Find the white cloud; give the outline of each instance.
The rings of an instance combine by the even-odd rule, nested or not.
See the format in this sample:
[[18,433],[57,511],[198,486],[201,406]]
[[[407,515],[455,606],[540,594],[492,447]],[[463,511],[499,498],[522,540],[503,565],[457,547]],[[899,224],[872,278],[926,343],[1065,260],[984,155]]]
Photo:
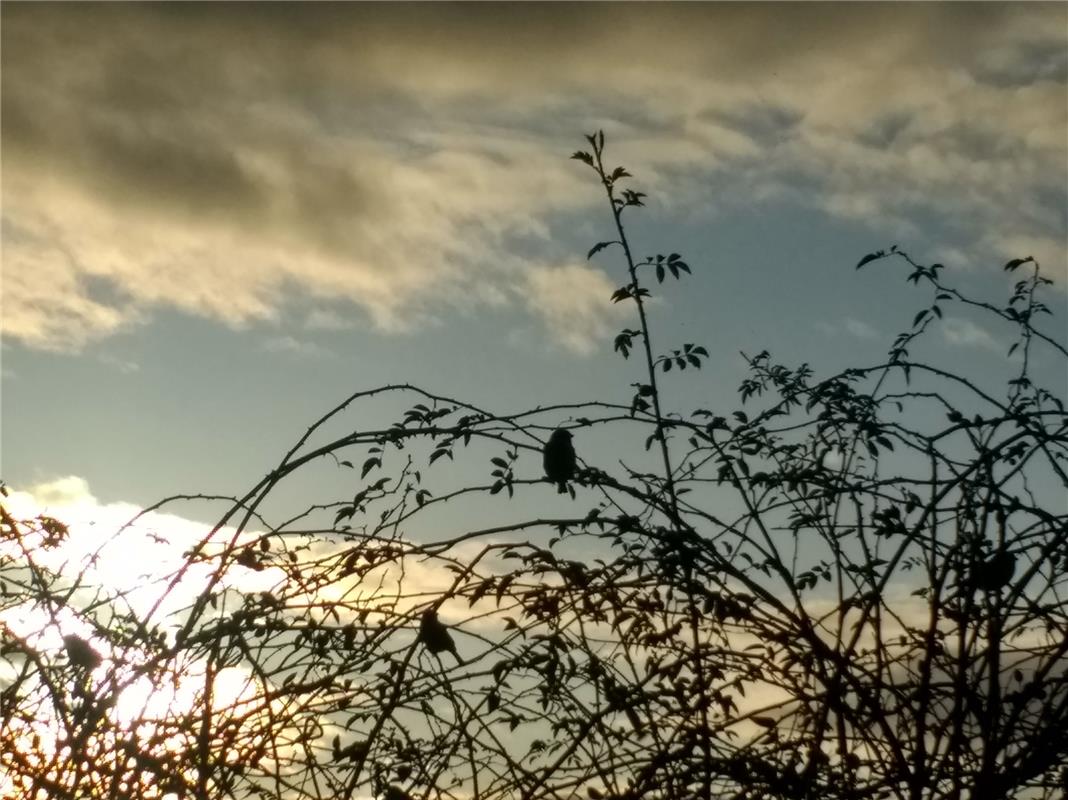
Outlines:
[[604,272],[584,265],[566,265],[557,267],[539,267],[528,271],[525,296],[528,309],[540,318],[551,340],[576,355],[587,356],[595,352],[601,342],[614,331],[618,322],[629,310],[621,304],[612,304],[610,297],[616,287]]
[[869,324],[863,321],[852,318],[848,318],[844,324],[845,330],[851,335],[857,338],[866,339],[878,338],[879,332]]
[[33,516],[39,513],[54,513],[57,508],[71,510],[81,513],[88,509],[95,508],[97,504],[96,498],[90,492],[87,481],[77,476],[67,476],[32,487],[25,492],[17,492],[10,498],[12,513],[17,517]]
[[974,255],[970,255],[962,249],[958,247],[948,246],[943,245],[935,248],[931,259],[932,263],[942,263],[943,265],[952,269],[966,269],[972,266],[976,263]]
[[[535,219],[550,205],[563,211],[576,202],[577,170],[562,157],[546,158],[522,140],[456,144],[456,149],[410,160],[363,142],[338,142],[310,124],[290,143],[279,130],[259,158],[270,165],[249,178],[266,201],[261,207],[217,218],[184,218],[165,205],[152,202],[133,206],[110,200],[84,185],[40,182],[34,170],[5,162],[5,192],[19,199],[5,204],[6,223],[20,234],[5,245],[6,334],[36,347],[72,351],[147,319],[152,308],[167,305],[240,328],[256,321],[275,320],[291,286],[311,295],[362,307],[379,330],[402,331],[431,320],[436,306],[500,305],[518,278],[521,261],[508,255],[503,240],[514,235],[546,235]],[[317,183],[324,169],[285,149],[297,143],[342,175],[351,192]],[[121,300],[107,305],[92,299],[83,277],[89,274],[116,287]],[[319,326],[336,322],[320,315],[310,322]],[[353,172],[350,163],[376,165]],[[259,219],[251,228],[242,217],[250,215]],[[374,203],[359,194],[374,194]]]
[[[216,560],[189,562],[188,553],[199,542],[210,557],[232,542],[239,546],[258,541],[261,532],[247,530],[238,535],[229,525],[213,532],[212,526],[160,510],[148,511],[127,502],[102,503],[94,496],[87,481],[79,476],[66,476],[20,489],[8,487],[9,495],[2,500],[6,510],[15,520],[31,520],[43,514],[63,522],[70,530],[66,541],[55,549],[38,549],[33,556],[39,564],[68,575],[82,571],[85,586],[99,585],[120,595],[141,615],[160,603],[155,620],[183,612],[219,568]],[[455,581],[455,574],[447,568],[451,561],[418,559],[389,561],[376,568],[373,579],[367,573],[320,588],[320,599],[351,598],[355,585],[370,586],[387,595],[403,581],[408,603],[414,604],[428,594],[444,592]],[[245,592],[270,591],[288,580],[286,573],[276,566],[257,570],[231,564],[221,584]],[[317,557],[349,551],[353,544],[340,536],[336,542],[313,544]],[[462,543],[450,551],[451,556],[470,559],[480,552],[485,540]],[[169,580],[185,567],[183,578],[174,587]]]
[[131,374],[140,370],[140,366],[138,363],[106,353],[99,356],[99,361],[103,364],[114,369],[123,374]]
[[90,298],[85,291],[79,267],[56,245],[43,239],[25,242],[5,242],[3,254],[3,283],[4,301],[3,328],[5,335],[38,349],[58,351],[79,351],[91,340],[105,338],[138,321],[141,317],[138,309],[101,303]]
[[825,199],[825,208],[833,214],[846,218],[863,220],[877,217],[881,210],[883,205],[875,191],[851,191],[837,190],[831,192]]
[[269,352],[286,353],[309,358],[325,358],[334,355],[331,351],[311,341],[298,339],[289,335],[285,335],[270,338],[264,341],[263,348]]
[[[211,526],[189,520],[174,514],[156,511],[146,513],[132,525],[127,526],[143,509],[125,502],[102,503],[93,495],[87,482],[79,476],[68,476],[10,492],[3,502],[12,517],[19,520],[31,519],[43,514],[57,519],[67,525],[70,533],[64,544],[52,550],[40,549],[34,558],[43,566],[68,575],[80,572],[86,586],[98,585],[122,594],[123,600],[139,613],[145,614],[159,602],[157,619],[180,611],[203,589],[217,565],[208,562],[191,564],[179,586],[168,590],[168,580],[186,564],[186,554],[194,543],[202,541],[225,542],[234,536],[234,529],[224,528],[212,534]],[[255,572],[241,568],[227,578],[227,583],[247,591],[266,590],[282,577],[271,569]],[[243,534],[246,539],[256,538],[253,533]]]
[[[990,252],[986,261],[992,261],[1000,269],[1008,260],[1032,256],[1039,264],[1042,274],[1055,281],[1054,286],[1062,293],[1068,290],[1068,242],[1045,236],[1033,236],[1018,232],[1013,233],[1003,232],[999,234],[991,234],[985,239]],[[1032,267],[1028,265],[1025,272],[1018,271],[1008,276],[1010,281],[1014,282],[1031,273]]]
[[879,331],[867,322],[849,317],[837,325],[824,320],[816,322],[816,328],[828,336],[836,336],[842,331],[858,339],[874,339],[880,336]]
[[966,319],[954,317],[946,317],[942,322],[942,329],[944,340],[949,344],[953,346],[974,347],[984,349],[1001,354],[1005,352],[1005,348],[1001,347],[993,336],[983,328]]

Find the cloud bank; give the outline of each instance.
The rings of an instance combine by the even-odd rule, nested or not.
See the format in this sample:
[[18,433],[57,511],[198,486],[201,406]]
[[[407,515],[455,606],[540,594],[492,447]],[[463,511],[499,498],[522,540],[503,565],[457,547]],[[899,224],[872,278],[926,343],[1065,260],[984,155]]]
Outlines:
[[[1031,253],[1064,275],[1068,8],[1056,5],[592,5],[254,4],[106,5],[4,5],[2,93],[4,335],[32,347],[70,352],[150,320],[155,309],[171,308],[238,327],[280,317],[293,294],[351,306],[355,316],[382,331],[409,330],[446,311],[505,305],[534,314],[561,345],[581,354],[603,333],[599,319],[527,302],[531,286],[552,297],[543,280],[572,256],[554,240],[555,225],[600,204],[581,169],[566,159],[581,132],[603,126],[613,138],[616,153],[653,193],[672,185],[667,209],[721,202],[752,204],[773,196],[886,230],[915,235],[936,220],[993,259]],[[587,307],[609,278],[586,273],[573,291]]]

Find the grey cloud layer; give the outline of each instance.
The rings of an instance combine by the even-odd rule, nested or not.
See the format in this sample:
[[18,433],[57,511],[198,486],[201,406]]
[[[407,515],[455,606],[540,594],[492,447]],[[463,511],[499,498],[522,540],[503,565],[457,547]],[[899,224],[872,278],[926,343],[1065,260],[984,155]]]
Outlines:
[[[539,305],[528,294],[558,273],[576,277],[576,291],[601,289],[604,276],[574,273],[548,237],[553,216],[581,209],[597,198],[567,155],[581,131],[600,124],[616,135],[617,153],[654,189],[673,179],[700,198],[702,176],[715,170],[720,187],[743,187],[747,198],[778,193],[841,215],[911,224],[936,211],[989,249],[1043,240],[1053,258],[1064,258],[1066,7],[1002,5],[720,5],[184,4],[124,5],[6,4],[3,8],[3,92],[5,333],[34,346],[70,349],[147,318],[147,310],[162,303],[238,325],[278,315],[288,291],[351,301],[382,328],[404,328],[448,308],[488,302],[532,309],[575,352],[587,352],[609,314],[593,303],[580,331],[561,330],[568,295],[546,290]],[[545,259],[535,264],[514,255],[517,237],[541,241]],[[90,290],[94,282],[110,286],[106,302]]]

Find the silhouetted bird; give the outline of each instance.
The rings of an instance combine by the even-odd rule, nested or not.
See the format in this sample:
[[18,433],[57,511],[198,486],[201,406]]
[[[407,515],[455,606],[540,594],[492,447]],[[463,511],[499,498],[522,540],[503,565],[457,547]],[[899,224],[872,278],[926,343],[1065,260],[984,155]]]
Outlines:
[[447,628],[438,618],[436,610],[428,607],[423,613],[421,619],[418,639],[432,654],[439,654],[446,651],[451,652],[457,661],[461,661],[453,639]]
[[101,664],[101,656],[94,651],[86,640],[76,635],[68,634],[63,637],[64,644],[66,649],[67,656],[71,664],[91,671]]
[[1014,553],[1004,550],[1000,550],[988,559],[977,563],[973,569],[972,578],[973,585],[977,588],[986,591],[996,591],[1007,585],[1011,580],[1015,572],[1016,560]]
[[567,493],[567,483],[574,475],[576,468],[576,456],[572,443],[572,434],[566,429],[557,429],[551,435],[543,451],[543,465],[545,473],[549,480],[557,484],[559,493]]

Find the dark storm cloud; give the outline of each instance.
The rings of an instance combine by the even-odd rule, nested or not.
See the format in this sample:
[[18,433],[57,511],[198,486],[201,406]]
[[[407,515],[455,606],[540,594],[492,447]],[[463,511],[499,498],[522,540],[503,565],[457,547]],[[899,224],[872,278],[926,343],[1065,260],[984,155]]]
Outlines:
[[[353,301],[382,326],[402,326],[437,302],[508,302],[540,281],[503,246],[516,233],[546,236],[545,218],[586,204],[576,174],[560,161],[582,130],[606,126],[625,160],[640,157],[650,189],[670,178],[697,186],[711,169],[738,198],[776,190],[844,216],[902,220],[917,207],[979,219],[1012,201],[1019,219],[996,218],[997,236],[1057,235],[1039,201],[1064,163],[1065,6],[1002,4],[285,4],[281,3],[25,4],[2,5],[4,224],[21,234],[4,264],[32,268],[75,292],[50,311],[30,277],[10,281],[8,290],[25,293],[4,322],[9,332],[34,345],[77,346],[158,302],[238,322],[276,313],[283,284]],[[73,270],[112,280],[131,299],[125,308],[92,305]]]

